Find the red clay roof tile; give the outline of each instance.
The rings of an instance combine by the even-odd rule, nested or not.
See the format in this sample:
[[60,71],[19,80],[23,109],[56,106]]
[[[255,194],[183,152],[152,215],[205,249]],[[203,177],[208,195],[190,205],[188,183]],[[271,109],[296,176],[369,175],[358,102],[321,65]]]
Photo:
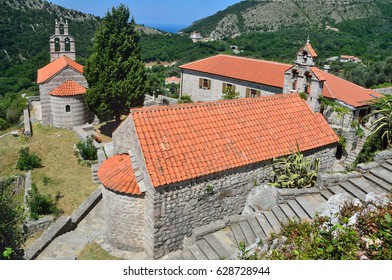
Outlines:
[[[131,110],[131,116],[134,120],[138,136],[153,139],[154,147],[141,142],[141,147],[152,182],[155,187],[182,181],[266,160],[285,155],[296,149],[297,142],[302,152],[338,142],[338,138],[321,115],[313,112],[303,100],[295,94],[264,97],[179,105],[136,109]],[[174,121],[178,115],[178,121],[164,122],[158,128],[150,121],[159,119],[163,116]],[[169,137],[173,126],[181,131],[182,140],[178,141],[174,138]],[[152,152],[152,148],[158,149],[159,152]],[[144,124],[138,120],[145,118]],[[164,142],[165,150],[160,147]]]
[[87,89],[83,86],[76,82],[72,80],[67,80],[61,84],[56,88],[51,91],[50,94],[56,96],[68,96],[83,95],[86,91]]
[[283,88],[284,84],[284,72],[293,65],[268,61],[225,55],[217,55],[215,56],[193,62],[180,66],[180,68],[190,70],[202,72],[227,77],[248,81],[280,88]]
[[37,83],[40,84],[45,82],[51,78],[62,70],[67,67],[71,67],[78,72],[82,74],[83,74],[83,66],[71,59],[66,56],[63,56],[51,62],[42,68],[38,70],[37,79]]
[[125,154],[113,156],[102,163],[98,170],[98,176],[101,182],[105,187],[114,191],[135,195],[140,195],[142,194],[136,181],[136,178],[132,168],[130,156]]

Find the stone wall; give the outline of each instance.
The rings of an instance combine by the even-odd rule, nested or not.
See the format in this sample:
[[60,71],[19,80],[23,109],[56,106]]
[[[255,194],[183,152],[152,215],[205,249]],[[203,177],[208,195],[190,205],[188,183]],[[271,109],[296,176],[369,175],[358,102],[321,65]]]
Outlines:
[[[54,96],[50,96],[52,117],[52,122],[53,126],[61,128],[66,128],[70,129],[75,126],[85,125],[89,120],[89,112],[83,100],[83,95],[78,96],[66,97]],[[70,106],[70,111],[66,113],[66,106]]]
[[132,121],[132,116],[128,116],[121,124],[113,133],[113,138],[114,154],[122,154],[129,153],[129,150],[132,143],[132,137],[131,132],[129,129],[130,123],[134,121]]
[[128,250],[143,250],[144,246],[144,196],[133,196],[117,193],[105,188],[104,187],[102,192],[104,209],[105,227],[104,231],[107,239],[112,245],[118,248]]
[[72,80],[88,88],[88,84],[84,76],[70,67],[63,70],[48,81],[39,85],[40,97],[41,102],[42,118],[42,123],[45,125],[52,125],[52,114],[50,96],[50,92],[61,84],[67,80]]
[[354,114],[352,113],[339,116],[337,112],[334,111],[331,107],[327,106],[324,110],[323,115],[327,121],[330,125],[334,125],[340,127],[344,129],[349,129],[351,128],[351,124],[354,118]]
[[[226,216],[241,214],[245,205],[246,199],[250,190],[256,185],[266,183],[272,178],[272,162],[270,161],[251,165],[233,170],[229,170],[218,174],[180,183],[158,188],[156,189],[154,194],[148,194],[149,200],[146,204],[146,209],[153,214],[154,225],[153,234],[154,238],[153,257],[158,258],[170,252],[181,248],[184,237],[192,234],[193,229],[210,223],[214,221],[222,219]],[[309,156],[320,158],[321,162],[321,170],[325,170],[332,166],[335,156],[335,148],[332,146],[315,150],[304,153]]]
[[378,92],[385,95],[392,95],[392,87],[388,87],[386,88],[374,89],[374,91]]
[[[235,91],[240,93],[240,98],[246,98],[246,89],[250,88],[262,91],[261,92],[261,96],[265,96],[277,94],[282,93],[282,88],[278,88],[239,80],[200,72],[188,70],[183,70],[182,75],[182,82],[180,91],[182,95],[190,95],[192,100],[195,102],[200,101],[214,101],[222,99],[222,84],[227,83],[232,84],[236,86]],[[211,88],[207,89],[199,88],[199,78],[203,78],[211,80]]]

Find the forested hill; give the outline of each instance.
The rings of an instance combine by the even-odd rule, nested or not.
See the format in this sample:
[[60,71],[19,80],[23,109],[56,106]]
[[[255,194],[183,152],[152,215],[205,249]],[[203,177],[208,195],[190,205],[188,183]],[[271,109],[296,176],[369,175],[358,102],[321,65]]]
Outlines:
[[[87,57],[92,46],[91,40],[98,25],[98,18],[93,16],[76,11],[63,8],[45,1],[39,0],[0,0],[0,76],[7,76],[15,74],[19,72],[18,65],[23,62],[24,71],[27,71],[24,76],[28,78],[33,79],[38,68],[49,62],[49,38],[54,32],[54,26],[55,20],[62,17],[69,22],[70,34],[75,37],[78,57]],[[11,67],[15,67],[14,71],[8,72]]]
[[216,39],[226,37],[235,37],[255,31],[260,32],[267,32],[290,28],[306,28],[313,27],[324,28],[343,21],[371,17],[381,14],[380,3],[391,2],[390,0],[368,0],[364,1],[352,0],[243,0],[214,15],[200,20],[194,23],[183,31],[188,33],[195,31],[200,32],[205,36]]

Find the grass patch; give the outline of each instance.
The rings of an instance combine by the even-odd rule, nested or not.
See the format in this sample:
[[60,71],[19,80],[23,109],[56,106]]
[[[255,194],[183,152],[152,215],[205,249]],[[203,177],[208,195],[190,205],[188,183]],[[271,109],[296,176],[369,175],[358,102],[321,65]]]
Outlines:
[[[37,184],[40,193],[54,197],[61,196],[61,199],[57,202],[57,207],[63,210],[65,215],[70,215],[98,186],[92,183],[91,172],[90,167],[80,164],[74,154],[74,144],[80,141],[72,131],[68,130],[33,124],[33,136],[29,139],[27,144],[32,152],[37,153],[42,160],[42,167],[32,170],[33,181]],[[0,176],[11,176],[22,172],[15,169],[18,158],[18,153],[24,143],[19,138],[8,135],[0,140]],[[46,178],[50,178],[49,182]]]
[[78,260],[122,260],[119,258],[117,258],[109,254],[96,243],[94,242],[90,242],[92,243],[87,244],[79,254],[77,257]]

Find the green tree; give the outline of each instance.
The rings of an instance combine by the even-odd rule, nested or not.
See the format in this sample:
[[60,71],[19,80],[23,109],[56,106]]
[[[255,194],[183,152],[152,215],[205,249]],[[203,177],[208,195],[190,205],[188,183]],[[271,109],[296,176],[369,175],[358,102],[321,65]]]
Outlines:
[[22,229],[23,211],[13,203],[13,201],[11,193],[10,188],[13,182],[13,178],[5,178],[0,181],[0,259],[21,259],[23,255],[22,245],[24,240],[23,238]]
[[118,126],[120,123],[121,115],[128,113],[130,108],[143,105],[144,97],[146,90],[146,76],[145,67],[141,59],[141,53],[139,45],[140,36],[137,30],[135,30],[135,23],[133,18],[129,21],[130,13],[128,7],[121,5],[117,8],[113,7],[110,13],[108,11],[94,36],[93,53],[87,60],[85,70],[85,76],[89,84],[89,88],[85,96],[86,103],[90,110],[94,112],[100,119],[108,119],[114,117]]
[[231,87],[229,88],[230,87],[226,88],[222,95],[222,99],[227,100],[231,99],[235,99],[239,98],[239,92],[237,92],[232,88]]

